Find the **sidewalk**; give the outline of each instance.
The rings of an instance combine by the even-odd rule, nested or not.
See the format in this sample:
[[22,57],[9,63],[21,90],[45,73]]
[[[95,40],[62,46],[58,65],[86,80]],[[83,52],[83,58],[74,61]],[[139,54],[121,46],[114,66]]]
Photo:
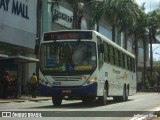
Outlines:
[[17,98],[13,98],[1,99],[0,97],[0,104],[5,103],[18,102],[32,101],[39,102],[37,101],[51,100],[51,97],[48,97],[38,96],[35,98],[30,97],[32,96],[24,96],[22,95],[21,97]]

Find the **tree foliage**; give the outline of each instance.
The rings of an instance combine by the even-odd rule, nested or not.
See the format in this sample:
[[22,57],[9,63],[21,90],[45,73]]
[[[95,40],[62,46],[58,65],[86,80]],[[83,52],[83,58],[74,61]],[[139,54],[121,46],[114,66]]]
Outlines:
[[147,19],[148,26],[147,26],[151,31],[152,39],[156,40],[156,35],[159,35],[160,33],[160,9],[157,9],[153,11],[148,13],[147,15],[148,17],[148,21]]
[[[137,6],[139,5],[135,2],[132,2],[128,0],[108,0],[98,3],[93,3],[91,9],[91,17],[95,20],[93,21],[99,22],[99,21],[103,16],[112,26],[112,30],[113,28],[113,26],[118,26],[120,29],[120,31],[124,31],[126,28],[129,35],[130,34],[134,34],[137,36],[140,34],[144,34],[146,31],[148,27],[150,27],[152,31],[152,35],[154,36],[160,33],[159,31],[160,25],[160,11],[159,9],[147,14],[147,13],[144,12],[145,9],[144,4],[141,6]],[[126,27],[127,25],[127,28]]]
[[[129,2],[128,0],[108,0],[101,3],[93,4],[91,8],[91,15],[96,22],[97,22],[103,17],[111,24],[112,28],[112,34],[116,34],[115,33],[115,27],[118,26],[120,31],[130,31],[127,33],[129,33],[135,30],[136,22],[137,24],[136,17],[137,19],[140,11],[139,8],[137,4],[133,2]],[[115,35],[111,35],[113,36]],[[113,41],[115,41],[114,39]]]

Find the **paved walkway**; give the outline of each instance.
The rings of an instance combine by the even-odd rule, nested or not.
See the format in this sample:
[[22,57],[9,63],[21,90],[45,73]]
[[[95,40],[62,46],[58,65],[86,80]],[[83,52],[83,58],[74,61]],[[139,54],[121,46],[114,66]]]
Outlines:
[[50,97],[46,97],[38,96],[35,98],[30,97],[32,96],[22,96],[18,98],[13,98],[1,99],[0,97],[0,104],[3,103],[17,102],[21,102],[30,101],[36,101],[34,102],[39,101],[49,100],[52,98]]

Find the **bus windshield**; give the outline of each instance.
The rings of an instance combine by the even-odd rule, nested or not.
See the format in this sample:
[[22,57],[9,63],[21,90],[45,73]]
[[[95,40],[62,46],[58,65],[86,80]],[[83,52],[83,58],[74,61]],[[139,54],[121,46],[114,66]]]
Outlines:
[[41,55],[40,59],[41,59],[40,67],[43,72],[49,72],[53,71],[55,73],[75,73],[83,71],[92,72],[96,67],[97,60],[96,59],[96,46],[94,42],[80,41],[62,41],[64,42],[59,42],[45,43],[41,45]]

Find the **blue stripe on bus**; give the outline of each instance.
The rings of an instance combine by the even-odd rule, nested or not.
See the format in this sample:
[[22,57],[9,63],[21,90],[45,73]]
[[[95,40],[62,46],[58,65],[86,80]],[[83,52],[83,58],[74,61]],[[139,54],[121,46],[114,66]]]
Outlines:
[[[43,96],[72,96],[76,97],[89,96],[97,96],[97,83],[94,83],[86,86],[70,87],[52,87],[46,86],[40,83],[39,86],[40,94]],[[71,90],[71,94],[70,92]]]

